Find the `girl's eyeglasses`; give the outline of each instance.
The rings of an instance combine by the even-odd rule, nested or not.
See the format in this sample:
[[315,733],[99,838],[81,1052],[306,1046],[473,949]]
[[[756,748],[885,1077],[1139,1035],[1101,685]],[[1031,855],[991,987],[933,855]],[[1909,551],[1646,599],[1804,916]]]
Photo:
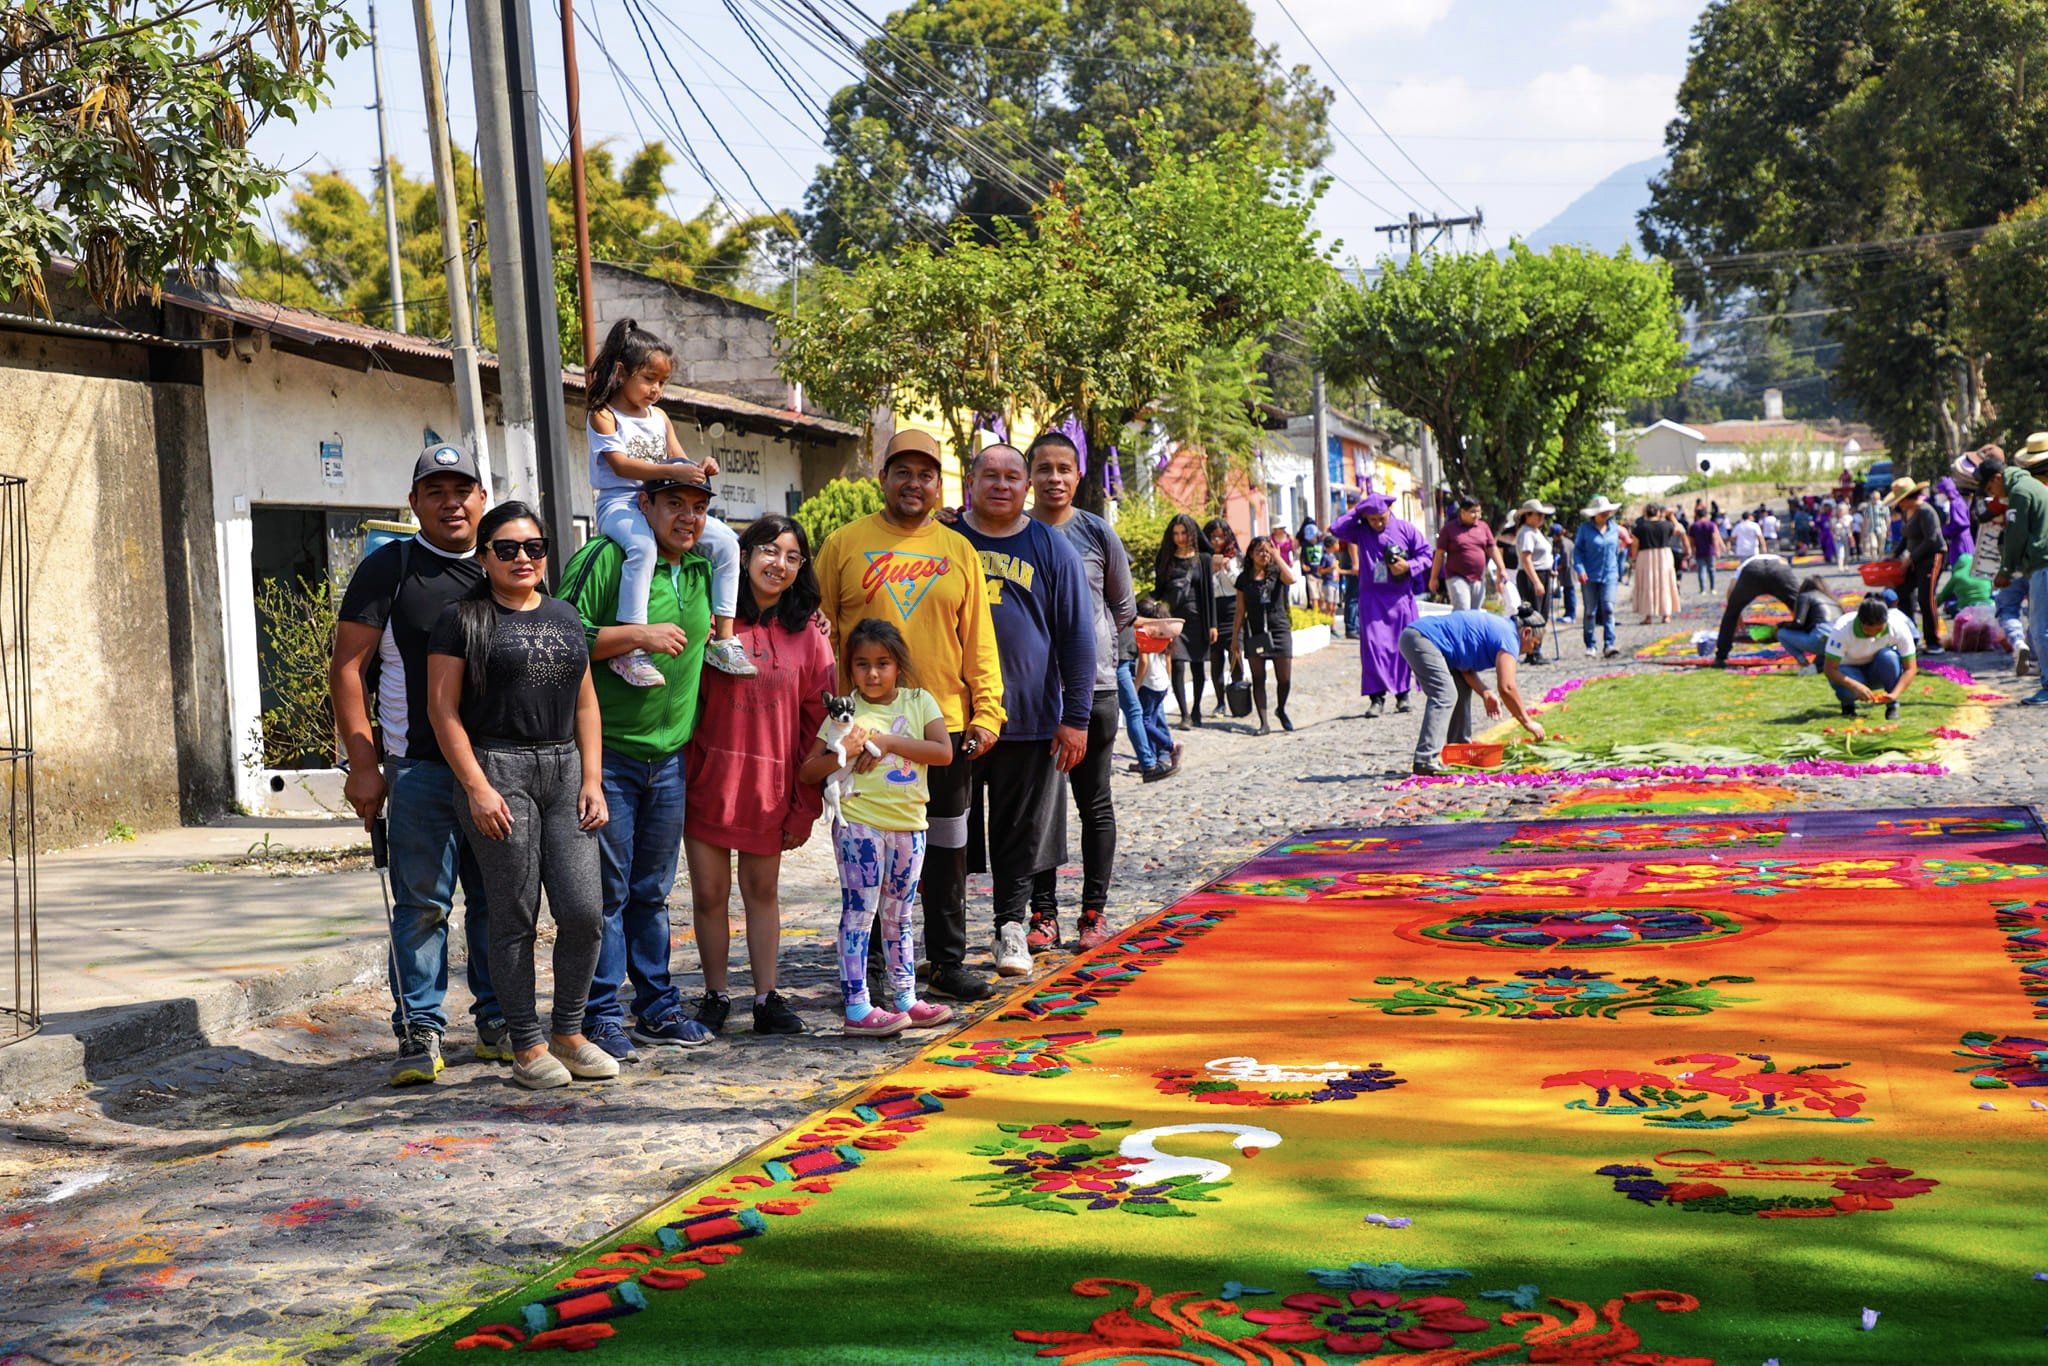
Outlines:
[[772,562],[781,562],[793,569],[800,568],[805,561],[805,556],[796,550],[780,551],[766,547],[756,547],[754,553],[762,560]]
[[530,561],[541,561],[548,557],[550,542],[545,536],[522,540],[506,539],[490,541],[489,548],[499,561],[508,563],[516,561],[522,551]]

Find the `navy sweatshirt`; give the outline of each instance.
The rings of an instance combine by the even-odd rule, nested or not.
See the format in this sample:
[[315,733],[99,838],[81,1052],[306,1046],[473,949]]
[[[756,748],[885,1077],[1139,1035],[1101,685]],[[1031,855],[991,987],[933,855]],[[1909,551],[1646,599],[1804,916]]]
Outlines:
[[1017,533],[1002,537],[984,536],[965,516],[954,526],[980,553],[1002,667],[1007,718],[1000,738],[1007,740],[1050,740],[1060,724],[1087,729],[1092,708],[1096,663],[1095,623],[1084,568],[1077,553],[1060,532],[1027,518]]

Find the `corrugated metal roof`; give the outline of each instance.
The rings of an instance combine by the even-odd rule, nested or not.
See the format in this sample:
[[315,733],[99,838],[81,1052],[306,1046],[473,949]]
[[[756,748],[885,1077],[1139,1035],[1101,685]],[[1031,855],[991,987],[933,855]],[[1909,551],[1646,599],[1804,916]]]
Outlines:
[[145,346],[177,348],[219,348],[228,345],[227,340],[174,339],[117,327],[101,327],[27,314],[0,312],[0,329],[20,330]]
[[[164,288],[165,303],[309,344],[339,344],[406,355],[453,366],[452,350],[420,337],[279,304],[172,284]],[[733,417],[802,428],[841,437],[857,437],[860,429],[835,419],[773,407],[713,391],[670,385],[664,393],[668,401]],[[561,380],[566,391],[580,394],[584,387],[582,367],[564,367]],[[490,370],[498,369],[497,357],[479,352],[480,367]]]

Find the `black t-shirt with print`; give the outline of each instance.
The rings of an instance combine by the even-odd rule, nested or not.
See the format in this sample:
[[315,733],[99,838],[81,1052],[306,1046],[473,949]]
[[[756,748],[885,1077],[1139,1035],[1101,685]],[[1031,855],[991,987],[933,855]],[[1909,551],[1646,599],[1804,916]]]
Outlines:
[[[541,746],[575,739],[575,710],[588,659],[585,630],[578,612],[563,600],[546,598],[532,611],[515,611],[492,601],[496,616],[481,695],[472,700],[466,685],[459,714],[473,746]],[[451,606],[436,623],[429,642],[429,653],[463,658],[466,652],[458,613]]]
[[338,614],[339,620],[377,628],[381,633],[377,654],[379,668],[375,704],[383,751],[386,756],[441,761],[442,756],[428,719],[426,669],[429,636],[445,607],[468,594],[482,579],[483,569],[473,556],[456,556],[441,552],[417,536],[381,547],[363,559],[348,583]]

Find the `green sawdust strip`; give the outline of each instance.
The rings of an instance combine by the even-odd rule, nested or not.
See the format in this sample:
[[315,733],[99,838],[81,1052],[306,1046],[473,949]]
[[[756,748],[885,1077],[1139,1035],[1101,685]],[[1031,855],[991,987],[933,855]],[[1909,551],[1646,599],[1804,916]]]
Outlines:
[[[1922,673],[1907,692],[1898,723],[1883,722],[1881,709],[1865,705],[1857,723],[1848,721],[1823,677],[1786,675],[1755,676],[1703,669],[1695,672],[1646,674],[1593,680],[1539,714],[1552,739],[1544,744],[1510,744],[1506,766],[1530,772],[1588,768],[1820,760],[1876,762],[1932,758],[1941,739],[1934,731],[1952,729],[1968,702],[1968,690],[1952,681]],[[1509,739],[1519,730],[1510,723],[1491,732],[1491,740]]]

